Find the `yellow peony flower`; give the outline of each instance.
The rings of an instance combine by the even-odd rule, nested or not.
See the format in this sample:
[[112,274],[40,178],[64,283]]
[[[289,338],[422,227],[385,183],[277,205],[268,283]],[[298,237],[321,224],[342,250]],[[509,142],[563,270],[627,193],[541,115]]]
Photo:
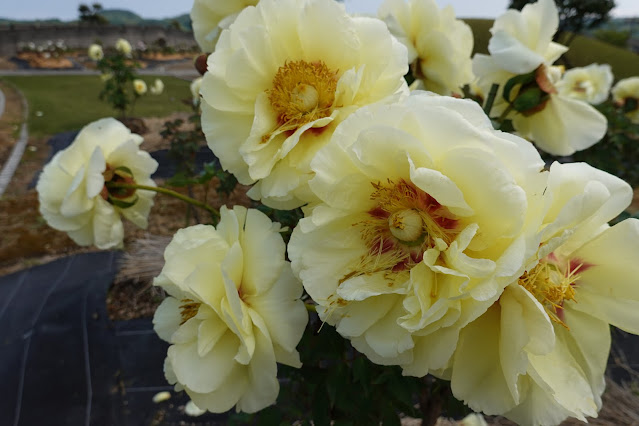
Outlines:
[[150,89],[151,94],[155,95],[159,95],[163,92],[164,88],[164,83],[159,79],[155,79],[153,85]]
[[386,22],[390,31],[408,50],[408,60],[414,73],[419,77],[425,89],[443,95],[454,93],[461,93],[461,87],[473,80],[471,56],[474,42],[472,31],[468,24],[456,19],[452,5],[440,10],[434,0],[387,0],[379,7],[378,16]]
[[[552,63],[566,51],[566,47],[552,42],[552,38],[557,30],[559,21],[557,8],[553,0],[540,0],[535,3],[526,5],[521,11],[511,9],[496,19],[491,31],[492,35],[488,48],[490,56],[478,54],[473,57],[473,69],[482,92],[488,93],[493,83],[499,84],[499,90],[491,115],[497,117],[505,114],[505,118],[511,119],[515,130],[522,136],[534,142],[539,148],[553,155],[570,155],[579,150],[586,149],[601,140],[607,130],[607,120],[603,115],[589,105],[558,92],[557,87],[562,75],[558,67],[551,67]],[[534,81],[530,83],[538,86],[541,103],[527,110],[507,110],[509,104],[503,99],[504,87],[511,78],[528,73],[534,73]],[[514,89],[509,96],[511,102],[517,96],[519,89]]]
[[312,176],[309,165],[316,151],[328,141],[337,124],[356,108],[408,92],[403,76],[407,72],[406,49],[390,35],[383,22],[372,18],[353,18],[346,14],[342,5],[331,0],[263,0],[255,7],[246,8],[229,28],[222,32],[215,51],[208,59],[208,72],[204,75],[201,89],[202,99],[202,124],[209,146],[220,160],[223,167],[232,172],[242,184],[256,184],[249,193],[251,197],[275,208],[286,209],[298,207],[312,198],[307,183]]
[[116,181],[156,186],[150,176],[157,168],[157,162],[147,153],[138,148],[143,139],[113,118],[105,118],[92,123],[83,128],[69,147],[57,153],[44,168],[36,186],[42,216],[52,228],[67,232],[78,245],[94,245],[101,249],[110,249],[122,246],[123,234],[122,215],[141,228],[147,228],[147,218],[153,203],[154,192],[141,190],[107,190],[105,182]]
[[614,77],[613,76],[610,65],[606,64],[602,65],[596,64],[592,64],[586,67],[579,67],[568,70],[557,84],[557,90],[560,95],[569,97],[596,105],[602,103],[608,98]]
[[210,53],[214,51],[216,43],[221,31],[229,27],[230,25],[244,8],[257,5],[259,0],[195,0],[190,13],[194,36],[202,52]]
[[534,147],[521,138],[495,131],[480,107],[472,101],[421,93],[410,96],[401,103],[365,107],[356,112],[338,126],[331,142],[319,151],[311,165],[316,176],[308,184],[320,201],[294,230],[288,249],[294,270],[315,302],[320,316],[374,362],[381,364],[400,364],[407,375],[422,376],[445,368],[455,347],[459,329],[485,311],[497,298],[507,283],[520,274],[529,251],[523,232],[530,220],[529,197],[540,197],[543,191],[543,163]]
[[135,79],[132,84],[133,84],[134,91],[138,96],[144,95],[147,91],[147,86],[146,82],[140,79]]
[[231,211],[222,206],[220,222],[217,227],[198,225],[179,230],[165,250],[165,266],[153,283],[163,288],[169,295],[158,308],[153,319],[155,330],[162,339],[170,343],[165,366],[166,379],[179,390],[184,389],[198,407],[214,412],[224,412],[235,406],[238,411],[256,412],[274,403],[279,391],[276,361],[296,368],[301,366],[296,346],[302,337],[309,316],[301,299],[302,287],[292,274],[290,264],[285,261],[285,245],[280,234],[280,226],[258,210],[235,206]]
[[132,48],[130,43],[126,40],[122,38],[121,38],[116,41],[115,48],[117,48],[115,49],[126,56],[130,56],[132,51]]
[[101,60],[104,56],[103,50],[101,46],[97,44],[91,44],[88,50],[88,55],[92,60],[97,61]]
[[596,417],[602,403],[601,398],[605,386],[604,373],[610,347],[609,323],[631,333],[639,334],[639,285],[636,280],[639,273],[639,220],[629,219],[609,228],[607,222],[623,211],[632,198],[632,188],[620,179],[584,164],[555,164],[550,169],[545,197],[545,211],[535,237],[539,247],[523,274],[509,285],[496,303],[486,313],[462,330],[452,366],[451,383],[454,396],[466,402],[473,410],[503,415],[521,424],[538,425],[558,424],[569,416],[585,421],[585,416]]
[[633,123],[639,124],[639,77],[633,77],[620,80],[613,88],[611,92],[613,97],[614,102],[622,106],[626,112],[626,114]]

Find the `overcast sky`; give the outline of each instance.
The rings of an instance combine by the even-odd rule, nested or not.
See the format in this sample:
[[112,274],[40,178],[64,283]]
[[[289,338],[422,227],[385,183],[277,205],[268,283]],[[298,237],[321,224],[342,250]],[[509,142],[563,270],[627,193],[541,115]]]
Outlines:
[[[77,8],[80,3],[91,3],[95,0],[84,1],[72,0],[0,0],[0,17],[16,19],[37,19],[58,18],[64,20],[76,19],[78,15]],[[162,18],[171,17],[189,12],[192,2],[187,0],[96,0],[100,2],[105,9],[125,9],[130,10],[146,18]],[[482,17],[493,18],[501,14],[506,8],[509,0],[436,0],[440,6],[452,4],[458,17]],[[348,10],[352,12],[369,13],[375,13],[382,0],[344,0]],[[639,16],[639,0],[616,0],[617,7],[613,11],[614,16]]]

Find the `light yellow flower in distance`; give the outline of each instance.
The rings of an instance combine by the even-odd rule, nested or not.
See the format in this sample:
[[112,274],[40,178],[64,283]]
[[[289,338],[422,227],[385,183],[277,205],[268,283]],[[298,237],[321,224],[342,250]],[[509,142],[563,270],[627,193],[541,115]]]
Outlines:
[[222,30],[228,28],[242,10],[247,7],[257,5],[259,0],[195,0],[190,13],[194,36],[202,52],[210,53],[214,51],[217,40]]
[[202,124],[209,146],[220,160],[223,167],[232,172],[242,184],[256,183],[248,194],[274,208],[289,209],[305,204],[309,196],[307,182],[312,176],[309,165],[316,151],[329,140],[336,125],[355,109],[408,91],[403,76],[408,71],[405,47],[392,37],[383,22],[374,18],[352,17],[346,14],[343,5],[331,0],[263,0],[255,7],[246,8],[229,28],[222,32],[215,51],[208,59],[208,72],[204,75],[201,89],[202,99]]
[[569,97],[596,105],[602,103],[608,98],[614,78],[609,64],[602,65],[596,64],[592,64],[586,67],[580,67],[571,69],[565,72],[562,78],[557,84],[557,90],[560,95]]
[[274,403],[279,391],[276,361],[296,368],[301,366],[296,346],[300,340],[308,320],[306,309],[300,298],[302,294],[302,284],[293,276],[289,263],[285,261],[285,245],[280,233],[280,226],[258,210],[235,206],[231,211],[222,206],[220,222],[217,227],[198,225],[179,230],[165,250],[165,266],[153,283],[165,289],[169,295],[158,308],[154,317],[154,328],[160,337],[170,343],[165,364],[165,374],[169,382],[176,385],[176,390],[184,389],[198,407],[214,412],[224,412],[235,406],[238,411],[256,412]]
[[387,23],[390,32],[408,48],[408,60],[415,75],[422,81],[426,90],[445,95],[453,93],[461,93],[461,87],[473,80],[471,56],[474,42],[472,31],[468,24],[456,19],[452,5],[440,10],[434,0],[386,0],[378,9],[378,16]]
[[123,234],[122,215],[141,228],[146,228],[148,215],[153,203],[154,192],[142,190],[107,189],[105,183],[110,181],[155,186],[150,176],[157,169],[157,162],[147,153],[138,149],[143,137],[132,133],[120,122],[112,118],[105,118],[92,123],[83,128],[69,147],[57,153],[43,169],[36,186],[40,205],[40,213],[51,227],[66,232],[79,245],[94,245],[101,249],[108,249],[122,246]]
[[144,95],[147,91],[147,86],[146,82],[140,79],[136,79],[132,82],[134,90],[137,95]]
[[116,42],[115,46],[116,50],[123,54],[127,56],[131,56],[132,48],[131,44],[125,39],[121,38],[116,41]]
[[472,101],[421,93],[410,96],[401,103],[368,106],[357,111],[338,126],[331,142],[320,150],[311,164],[316,175],[308,184],[321,201],[294,230],[288,249],[294,270],[315,302],[320,316],[374,362],[381,364],[400,364],[407,375],[422,376],[445,368],[455,347],[459,329],[485,311],[497,298],[507,283],[522,270],[529,250],[522,233],[529,218],[528,197],[541,197],[543,190],[543,162],[531,144],[516,136],[495,131],[480,107]]
[[153,84],[150,88],[150,90],[151,94],[155,95],[159,95],[163,92],[164,88],[164,84],[162,80],[160,79],[155,79]]
[[97,61],[101,60],[104,56],[103,50],[101,46],[97,44],[91,44],[88,50],[88,55],[92,60]]
[[610,324],[637,335],[639,330],[639,220],[628,219],[610,228],[606,223],[621,212],[631,202],[632,190],[628,184],[613,176],[584,164],[555,164],[550,169],[545,198],[545,211],[538,232],[539,249],[524,273],[507,287],[499,299],[485,314],[462,330],[452,366],[452,389],[455,396],[464,401],[474,410],[503,415],[520,424],[535,425],[557,425],[567,417],[596,417],[602,403],[601,398],[605,385],[604,374],[610,347]]
[[199,77],[192,81],[190,85],[190,90],[192,95],[193,101],[193,105],[195,106],[199,105],[201,96],[200,95],[200,90],[202,82],[202,77]]
[[632,77],[630,78],[620,80],[613,88],[611,92],[613,97],[614,102],[623,107],[626,114],[632,122],[639,124],[639,77]]
[[[491,56],[476,54],[473,59],[473,70],[483,93],[489,93],[492,83],[499,84],[499,90],[491,116],[498,117],[505,114],[505,118],[511,119],[515,130],[522,136],[530,140],[543,150],[554,155],[569,155],[589,147],[600,141],[607,129],[607,122],[604,116],[589,105],[562,94],[557,89],[562,73],[560,68],[551,66],[568,48],[551,41],[558,27],[558,12],[553,0],[540,0],[536,3],[526,5],[521,11],[509,10],[496,20],[491,30],[492,34],[488,49]],[[531,78],[524,83],[515,85],[508,95],[508,103],[504,98],[504,89],[511,78],[528,74]],[[527,91],[537,100],[528,108],[529,102],[510,104],[515,102],[518,95]]]

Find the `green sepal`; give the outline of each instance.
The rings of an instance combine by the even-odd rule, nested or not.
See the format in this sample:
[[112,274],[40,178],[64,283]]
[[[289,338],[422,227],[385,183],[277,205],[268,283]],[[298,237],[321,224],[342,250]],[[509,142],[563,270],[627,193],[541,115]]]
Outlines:
[[127,201],[119,199],[109,196],[108,202],[112,204],[114,206],[123,209],[129,208],[135,205],[139,199],[140,198],[136,195],[134,199],[131,201]]
[[518,75],[509,79],[505,84],[503,90],[503,97],[507,102],[511,102],[510,96],[511,92],[515,86],[520,85],[524,86],[525,85],[535,81],[536,75],[536,70],[526,74]]
[[525,112],[530,110],[540,105],[544,100],[544,92],[538,87],[530,87],[519,94],[513,102],[512,104],[514,109],[519,112]]
[[[119,175],[117,176],[133,178],[134,177],[132,172],[128,167],[124,166],[119,166],[113,170],[113,173]],[[119,172],[121,173],[116,173]]]

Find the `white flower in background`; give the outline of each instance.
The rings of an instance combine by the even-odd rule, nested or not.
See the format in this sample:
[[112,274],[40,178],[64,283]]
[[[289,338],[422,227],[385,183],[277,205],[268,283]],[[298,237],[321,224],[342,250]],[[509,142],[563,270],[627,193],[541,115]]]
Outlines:
[[144,95],[147,91],[147,86],[146,82],[140,79],[136,79],[132,82],[134,90],[137,95]]
[[523,270],[525,260],[537,246],[528,247],[523,233],[532,213],[528,206],[530,197],[541,197],[544,187],[544,164],[533,146],[521,138],[495,130],[479,106],[473,101],[426,94],[421,92],[393,105],[374,105],[362,108],[339,125],[330,143],[321,149],[310,164],[316,176],[308,183],[320,201],[293,231],[288,251],[295,273],[301,278],[306,290],[316,303],[319,315],[372,361],[383,365],[400,364],[406,375],[423,376],[445,368],[454,350],[460,328],[484,312],[497,298],[507,284]]
[[463,419],[457,423],[455,424],[458,426],[488,426],[488,425],[484,418],[481,414],[473,413],[472,413],[468,415]]
[[79,245],[94,245],[101,249],[122,247],[123,233],[122,215],[141,228],[147,228],[147,219],[155,193],[151,191],[123,189],[107,189],[105,183],[110,181],[155,186],[150,176],[157,168],[157,162],[147,153],[138,149],[143,137],[132,133],[120,122],[112,118],[105,118],[92,123],[83,128],[69,147],[57,153],[43,169],[36,187],[40,204],[40,213],[51,227],[66,232]]
[[103,82],[105,82],[113,78],[113,74],[111,73],[104,73],[100,75],[100,80]]
[[88,55],[92,60],[97,61],[101,60],[104,56],[103,50],[101,46],[97,44],[91,44],[88,50]]
[[121,38],[116,41],[115,48],[117,48],[115,49],[126,56],[130,56],[132,51],[132,47],[128,41],[125,39]]
[[310,162],[316,151],[328,141],[337,124],[358,107],[384,100],[389,101],[408,92],[403,76],[407,71],[406,49],[389,32],[383,22],[374,18],[350,17],[341,4],[331,0],[262,0],[257,6],[245,9],[228,29],[222,32],[215,51],[208,59],[208,72],[204,75],[201,89],[202,99],[202,125],[209,145],[225,169],[234,174],[241,184],[255,184],[249,193],[252,198],[279,209],[290,209],[300,206],[313,197],[309,192],[307,182],[312,176]]
[[192,93],[193,105],[195,106],[199,105],[201,97],[200,94],[200,90],[202,82],[202,77],[197,78],[191,82],[190,87],[191,95]]
[[492,35],[488,48],[490,56],[478,54],[473,57],[473,70],[478,79],[478,83],[483,93],[489,93],[492,83],[500,84],[499,90],[491,115],[497,117],[505,113],[509,105],[503,97],[504,89],[510,79],[519,75],[529,74],[532,78],[525,83],[526,87],[519,86],[509,92],[509,101],[514,101],[517,95],[528,89],[530,95],[536,95],[538,102],[528,110],[521,106],[517,109],[512,109],[506,114],[506,118],[511,119],[515,130],[522,136],[534,142],[539,148],[553,155],[569,155],[589,147],[601,140],[607,130],[607,119],[590,105],[559,93],[556,86],[561,78],[560,68],[551,66],[568,48],[551,41],[558,27],[558,13],[554,0],[540,0],[536,3],[526,5],[521,11],[511,9],[496,19],[491,31]]
[[565,72],[562,78],[557,84],[557,90],[560,95],[587,102],[594,105],[600,104],[608,98],[614,78],[609,64],[602,65],[596,64],[592,64],[586,67],[573,68]]
[[639,77],[632,77],[630,78],[622,79],[614,86],[611,92],[613,97],[613,101],[624,108],[626,114],[632,122],[639,124]]
[[150,90],[151,94],[155,95],[159,95],[163,92],[164,88],[164,84],[162,80],[160,79],[155,79],[153,84],[150,88]]
[[153,283],[163,288],[169,295],[158,308],[153,319],[155,330],[162,339],[170,343],[165,364],[165,374],[169,382],[176,385],[176,390],[184,389],[197,407],[214,412],[224,412],[236,405],[237,411],[256,412],[274,403],[279,391],[276,361],[294,367],[301,367],[297,347],[309,317],[301,299],[302,285],[292,274],[289,262],[285,262],[285,245],[280,233],[280,226],[258,210],[235,206],[232,211],[222,207],[219,226],[198,225],[179,230],[165,250],[165,266]]
[[378,15],[387,25],[390,31],[408,50],[408,61],[414,74],[423,82],[423,87],[427,90],[444,95],[461,92],[461,87],[473,80],[471,56],[474,42],[472,31],[468,24],[456,19],[452,5],[440,10],[434,0],[386,0],[379,8]]
[[585,416],[596,417],[602,403],[601,398],[605,385],[604,374],[610,347],[610,324],[637,335],[639,330],[639,221],[631,218],[611,227],[606,224],[626,208],[632,199],[632,190],[628,184],[613,176],[582,163],[562,165],[556,162],[550,169],[545,197],[545,206],[537,237],[539,248],[522,275],[507,287],[499,299],[485,314],[462,330],[452,367],[451,384],[454,396],[466,402],[473,410],[503,415],[520,424],[541,425],[558,424],[570,415],[586,422]]
[[202,52],[210,53],[214,51],[215,45],[222,30],[228,28],[242,10],[249,6],[253,6],[257,5],[259,0],[195,0],[190,13],[194,36]]

